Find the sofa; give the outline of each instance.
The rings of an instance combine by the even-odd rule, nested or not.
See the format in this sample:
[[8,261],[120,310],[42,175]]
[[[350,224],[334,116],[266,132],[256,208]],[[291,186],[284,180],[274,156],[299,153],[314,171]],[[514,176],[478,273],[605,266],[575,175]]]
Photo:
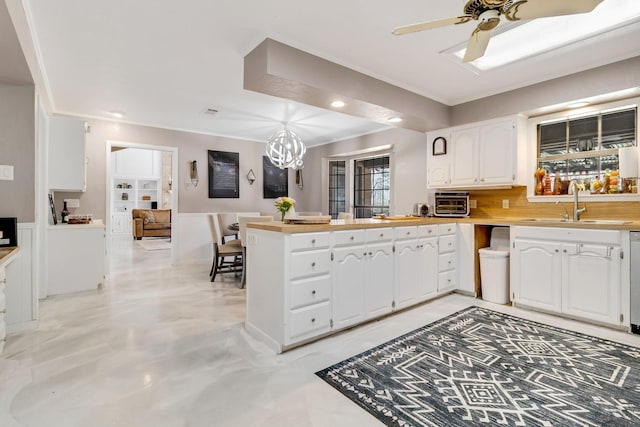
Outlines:
[[171,209],[132,209],[132,215],[133,218],[132,223],[133,239],[141,240],[144,237],[171,237]]

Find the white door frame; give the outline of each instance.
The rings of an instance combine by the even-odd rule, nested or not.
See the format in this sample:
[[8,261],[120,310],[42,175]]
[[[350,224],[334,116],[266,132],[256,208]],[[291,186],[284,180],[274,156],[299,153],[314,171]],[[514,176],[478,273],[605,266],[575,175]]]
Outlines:
[[177,235],[178,221],[177,221],[179,193],[178,176],[178,148],[170,146],[162,146],[111,140],[107,140],[106,147],[106,211],[105,216],[106,238],[107,255],[106,260],[106,272],[110,273],[111,235],[111,221],[111,204],[112,200],[111,182],[113,175],[111,160],[111,153],[112,147],[134,148],[168,152],[172,153],[172,167],[171,178],[173,183],[171,197],[171,215],[172,219],[171,232],[171,264],[175,266],[178,261]]

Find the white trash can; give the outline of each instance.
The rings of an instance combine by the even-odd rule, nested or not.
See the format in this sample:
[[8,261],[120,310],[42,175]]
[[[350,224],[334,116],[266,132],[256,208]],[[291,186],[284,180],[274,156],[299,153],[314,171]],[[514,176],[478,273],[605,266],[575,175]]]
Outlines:
[[493,227],[491,234],[490,247],[479,249],[481,281],[482,298],[487,301],[500,304],[506,304],[510,302],[509,275],[509,227]]

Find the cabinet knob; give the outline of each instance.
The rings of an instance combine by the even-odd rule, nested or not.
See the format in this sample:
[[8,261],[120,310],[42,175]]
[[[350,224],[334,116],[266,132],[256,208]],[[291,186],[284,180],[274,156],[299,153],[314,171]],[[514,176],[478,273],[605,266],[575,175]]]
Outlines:
[[428,229],[427,231],[429,234],[432,233],[432,229]]
[[314,295],[316,295],[316,290],[312,290],[311,294]]
[[448,262],[449,266],[452,262],[450,259]]
[[481,178],[480,181],[483,182],[485,181],[484,178]]
[[567,253],[567,250],[565,249],[564,248],[563,253]]
[[406,233],[407,236],[411,234],[410,230],[409,232],[408,230]]
[[316,263],[314,262],[312,262],[311,267],[315,267],[316,265]]
[[372,252],[369,252],[369,256],[372,256]]
[[313,323],[317,320],[315,318],[311,318],[311,322]]
[[384,234],[383,233],[380,233],[379,237],[382,237],[380,238],[384,237]]
[[353,241],[354,240],[354,236],[351,236],[350,239],[351,240]]
[[314,244],[316,243],[316,239],[312,239],[311,243]]
[[559,249],[555,249],[555,252],[558,253],[559,253]]

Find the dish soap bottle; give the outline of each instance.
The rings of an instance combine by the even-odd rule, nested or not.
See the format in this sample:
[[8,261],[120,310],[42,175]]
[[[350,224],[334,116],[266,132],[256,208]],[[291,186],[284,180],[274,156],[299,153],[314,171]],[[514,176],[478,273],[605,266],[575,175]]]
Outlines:
[[68,223],[69,212],[67,206],[67,201],[64,201],[64,204],[63,209],[61,212],[61,217],[62,223]]

